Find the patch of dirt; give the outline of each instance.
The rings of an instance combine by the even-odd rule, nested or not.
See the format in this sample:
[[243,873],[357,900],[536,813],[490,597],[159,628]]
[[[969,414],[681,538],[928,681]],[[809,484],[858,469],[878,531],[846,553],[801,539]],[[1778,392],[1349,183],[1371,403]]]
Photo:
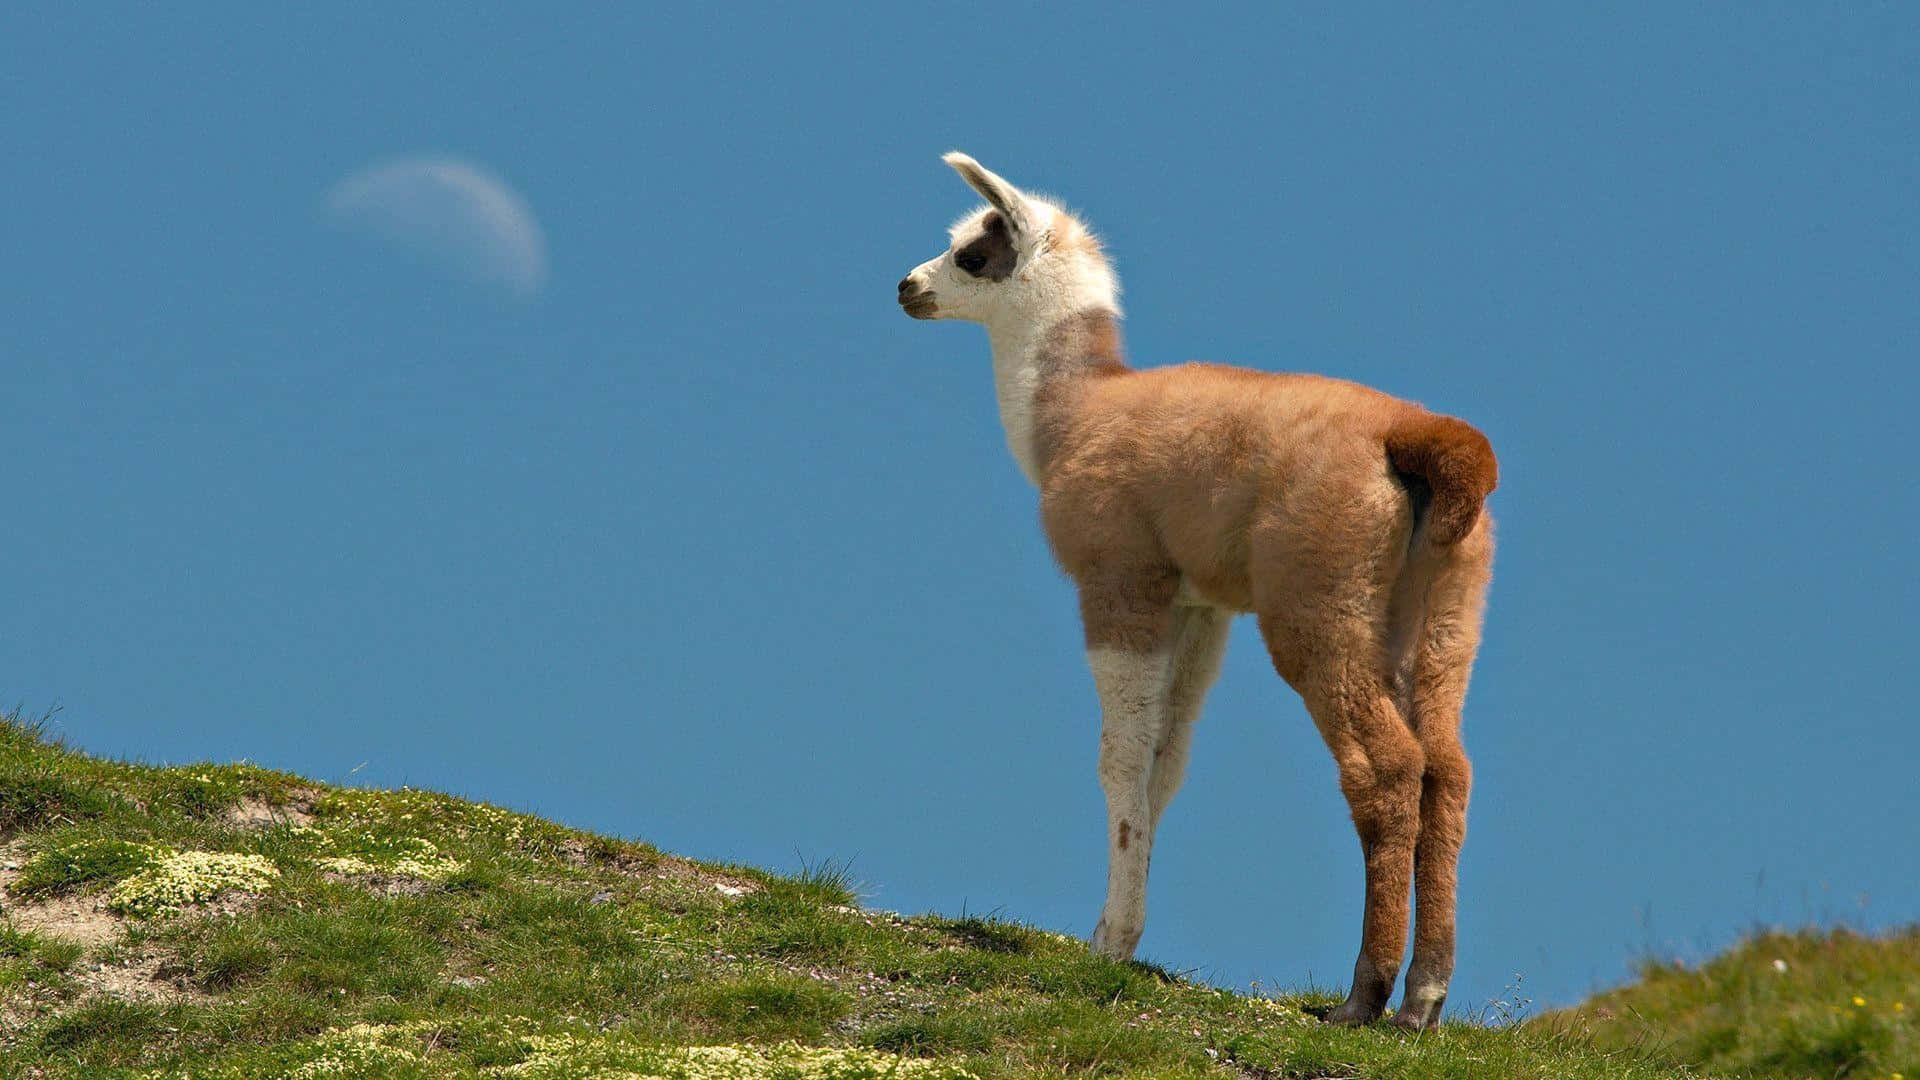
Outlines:
[[193,987],[166,977],[167,957],[154,953],[140,953],[109,962],[98,960],[84,962],[68,972],[90,993],[131,1001],[153,1001],[167,1003],[208,1000],[211,996]]
[[712,891],[727,897],[735,898],[758,892],[762,886],[751,879],[720,872],[684,858],[663,854],[642,857],[619,852],[596,852],[583,840],[569,840],[562,845],[560,853],[564,862],[580,870],[609,869],[628,877],[657,879],[696,886],[703,891]]
[[185,913],[193,915],[216,915],[231,918],[250,912],[257,908],[264,899],[264,893],[228,889],[211,900],[186,908]]
[[667,857],[644,854],[618,846],[605,846],[594,843],[583,837],[573,836],[561,841],[557,852],[559,860],[576,869],[611,869],[627,875],[637,875],[649,872]]
[[226,819],[229,824],[245,828],[265,828],[280,825],[307,826],[315,819],[311,809],[319,792],[301,792],[286,803],[275,805],[257,796],[249,796],[227,812]]
[[118,937],[124,921],[103,908],[104,898],[83,896],[59,896],[28,901],[13,897],[10,888],[21,875],[22,856],[17,846],[0,847],[0,912],[17,928],[91,946],[108,943]]
[[675,856],[663,856],[649,869],[653,877],[694,884],[729,897],[739,897],[758,892],[761,887],[759,883],[747,878],[732,876]]
[[[11,896],[9,886],[20,877],[22,858],[18,846],[0,847],[0,915],[14,927],[87,947],[91,952],[64,972],[80,986],[80,999],[99,995],[132,1001],[178,1002],[207,999],[206,993],[165,976],[169,957],[146,949],[101,948],[119,941],[126,921],[105,909],[103,896],[61,896],[25,901]],[[0,1032],[17,1032],[48,1013],[68,1007],[74,999],[42,992],[13,995],[0,1006]],[[244,903],[244,898],[234,897],[231,907]]]
[[16,928],[22,929],[90,946],[108,943],[118,938],[122,924],[121,920],[101,907],[101,898],[68,896],[27,903],[10,899],[0,909]]

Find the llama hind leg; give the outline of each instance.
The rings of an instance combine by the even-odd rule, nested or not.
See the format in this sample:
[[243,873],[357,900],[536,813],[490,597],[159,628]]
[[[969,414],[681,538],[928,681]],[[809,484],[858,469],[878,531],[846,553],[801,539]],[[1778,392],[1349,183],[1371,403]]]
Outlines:
[[1413,519],[1401,491],[1367,491],[1354,498],[1374,499],[1383,513],[1318,520],[1313,527],[1275,536],[1256,550],[1256,605],[1260,628],[1276,670],[1301,696],[1334,761],[1363,855],[1365,887],[1361,940],[1348,998],[1323,1017],[1329,1022],[1350,1025],[1371,1023],[1381,1017],[1398,976],[1407,940],[1415,849],[1418,835],[1424,752],[1403,712],[1393,662],[1393,586],[1404,569]]
[[1165,730],[1173,647],[1171,593],[1153,580],[1145,587],[1130,583],[1100,588],[1082,587],[1082,601],[1089,660],[1103,711],[1098,774],[1107,801],[1109,862],[1106,899],[1091,942],[1095,952],[1118,959],[1131,958],[1144,929],[1146,888],[1153,836],[1150,787],[1156,749]]
[[1370,1023],[1381,1016],[1399,971],[1406,943],[1416,844],[1420,829],[1421,778],[1425,769],[1424,753],[1383,682],[1368,675],[1313,689],[1307,696],[1309,709],[1338,765],[1341,789],[1348,802],[1364,856],[1365,894],[1362,937],[1349,996],[1324,1017],[1329,1022],[1352,1025]]
[[1414,945],[1403,998],[1394,1023],[1415,1030],[1438,1027],[1454,965],[1458,859],[1465,832],[1472,771],[1460,739],[1461,711],[1478,642],[1491,558],[1489,528],[1483,521],[1460,545],[1447,551],[1430,587],[1428,609],[1414,661],[1413,725],[1425,755],[1419,840],[1416,848]]
[[1420,809],[1420,832],[1415,851],[1415,911],[1413,959],[1408,969],[1404,993],[1393,1023],[1413,1031],[1438,1027],[1445,1003],[1454,963],[1458,856],[1464,839],[1472,769],[1457,734],[1457,713],[1446,722],[1437,714],[1427,714],[1429,729],[1419,733],[1425,762]]
[[[1381,1017],[1398,975],[1407,937],[1415,848],[1418,836],[1424,754],[1396,699],[1386,662],[1385,599],[1362,594],[1342,605],[1311,597],[1287,596],[1262,609],[1260,627],[1278,672],[1300,693],[1337,766],[1341,790],[1348,803],[1363,855],[1366,887],[1361,942],[1348,998],[1323,1016],[1329,1022],[1350,1025],[1367,1024]],[[1326,616],[1344,606],[1348,610],[1378,608],[1381,618]]]
[[1165,726],[1155,751],[1150,780],[1150,827],[1156,834],[1161,817],[1183,780],[1193,732],[1205,695],[1218,675],[1231,624],[1230,613],[1212,607],[1181,607],[1175,611],[1171,676]]

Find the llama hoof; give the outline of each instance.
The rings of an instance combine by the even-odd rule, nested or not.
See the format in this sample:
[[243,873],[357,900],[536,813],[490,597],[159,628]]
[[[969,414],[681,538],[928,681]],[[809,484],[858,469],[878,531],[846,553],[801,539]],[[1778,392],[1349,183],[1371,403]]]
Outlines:
[[1403,1006],[1395,1015],[1390,1022],[1396,1028],[1415,1033],[1438,1029],[1440,1020],[1440,1010],[1437,1006],[1429,1010],[1424,1010],[1416,1006],[1409,1008]]
[[1138,930],[1129,935],[1110,932],[1106,921],[1102,919],[1097,925],[1090,941],[1090,947],[1095,954],[1122,961],[1132,958],[1140,935]]
[[1320,1015],[1321,1021],[1331,1024],[1354,1027],[1370,1024],[1380,1019],[1383,1014],[1394,983],[1394,975],[1383,973],[1363,956],[1356,964],[1354,980],[1346,1000]]
[[1384,1010],[1382,1006],[1370,1006],[1366,1003],[1357,1001],[1351,997],[1343,1003],[1319,1013],[1319,1018],[1322,1022],[1338,1026],[1353,1027],[1365,1026],[1379,1019]]
[[1423,992],[1411,992],[1403,996],[1402,1004],[1392,1020],[1393,1025],[1404,1030],[1415,1032],[1434,1030],[1439,1027],[1446,996],[1444,989],[1435,992],[1430,988]]

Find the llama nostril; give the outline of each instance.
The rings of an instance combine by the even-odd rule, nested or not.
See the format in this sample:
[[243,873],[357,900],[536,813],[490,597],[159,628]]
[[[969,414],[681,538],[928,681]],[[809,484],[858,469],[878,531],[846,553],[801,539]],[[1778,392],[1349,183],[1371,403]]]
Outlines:
[[898,285],[898,290],[899,294],[903,295],[910,291],[914,286],[910,277],[902,278]]

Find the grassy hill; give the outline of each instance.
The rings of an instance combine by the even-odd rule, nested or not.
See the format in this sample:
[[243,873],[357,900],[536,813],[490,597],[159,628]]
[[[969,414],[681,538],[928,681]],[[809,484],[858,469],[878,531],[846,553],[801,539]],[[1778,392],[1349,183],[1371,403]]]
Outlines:
[[1578,1008],[1540,1018],[1534,1027],[1571,1033],[1600,1048],[1651,1050],[1670,1060],[1699,1063],[1707,1069],[1739,1075],[1807,1077],[1914,1077],[1920,1080],[1920,927],[1872,939],[1846,931],[1759,934],[1696,968],[1664,963],[1647,966],[1638,983],[1599,995]]
[[[1767,966],[1736,978],[1738,998],[1721,993],[1735,973],[1655,971],[1645,983],[1546,1022],[1498,1029],[1458,1023],[1424,1036],[1325,1028],[1305,1012],[1326,997],[1250,997],[1188,982],[1154,966],[1097,959],[1077,940],[1007,921],[862,911],[843,876],[829,867],[790,876],[702,863],[434,792],[341,789],[246,765],[155,767],[105,761],[62,748],[16,716],[0,721],[0,1076],[580,1076],[989,1078],[1019,1076],[1264,1077],[1621,1077],[1677,1075],[1686,1060],[1786,1068],[1817,1059],[1824,1074],[1915,1059],[1910,1015],[1891,1009],[1898,995],[1919,1008],[1913,938],[1887,944],[1901,959],[1872,981],[1841,979],[1831,965],[1862,965],[1878,944],[1792,938],[1787,977]],[[1790,1015],[1799,1041],[1770,1052],[1751,1034]],[[1821,1013],[1841,991],[1870,996],[1871,1005]],[[1684,1035],[1665,1032],[1663,1016],[1684,1017]]]

